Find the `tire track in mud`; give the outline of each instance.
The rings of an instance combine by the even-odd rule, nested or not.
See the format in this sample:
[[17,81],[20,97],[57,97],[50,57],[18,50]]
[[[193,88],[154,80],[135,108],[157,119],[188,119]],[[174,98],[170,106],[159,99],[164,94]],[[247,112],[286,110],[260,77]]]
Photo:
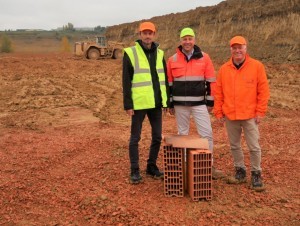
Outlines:
[[[8,126],[23,126],[38,118],[42,121],[47,121],[48,118],[50,124],[54,124],[58,120],[65,114],[66,107],[76,106],[82,108],[88,109],[97,117],[103,120],[108,120],[107,110],[115,98],[114,96],[117,92],[121,92],[121,76],[120,72],[121,64],[121,60],[102,60],[96,61],[76,60],[72,56],[62,60],[59,56],[46,55],[40,58],[33,56],[28,56],[22,59],[6,57],[1,59],[4,63],[6,69],[1,72],[1,84],[2,96],[0,93],[0,108],[5,112],[11,112],[10,117],[4,114],[0,118],[4,125]],[[27,115],[19,117],[20,113],[25,111]],[[12,66],[16,63],[21,64],[19,68]],[[120,107],[122,99],[118,99],[117,103]],[[16,121],[12,125],[11,121]]]

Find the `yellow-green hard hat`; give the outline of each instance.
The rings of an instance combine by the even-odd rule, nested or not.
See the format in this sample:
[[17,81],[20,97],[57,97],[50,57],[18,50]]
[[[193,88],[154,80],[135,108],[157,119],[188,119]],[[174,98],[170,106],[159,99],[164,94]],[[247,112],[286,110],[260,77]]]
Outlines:
[[191,36],[195,37],[195,33],[194,33],[193,29],[189,28],[184,28],[181,30],[180,37],[181,38],[185,36]]

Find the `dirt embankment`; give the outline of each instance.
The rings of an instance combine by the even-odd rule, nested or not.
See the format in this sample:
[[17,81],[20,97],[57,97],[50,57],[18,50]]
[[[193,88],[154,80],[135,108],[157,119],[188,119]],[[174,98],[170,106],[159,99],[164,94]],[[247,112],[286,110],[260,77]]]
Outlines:
[[[244,35],[249,42],[249,50],[252,56],[266,62],[281,63],[300,62],[300,48],[299,43],[300,31],[299,27],[300,21],[300,5],[298,0],[267,0],[263,1],[257,0],[228,0],[222,2],[215,6],[205,7],[200,7],[186,12],[148,18],[156,24],[158,32],[157,40],[165,51],[167,56],[171,56],[174,52],[175,47],[179,45],[179,36],[180,30],[184,27],[190,27],[194,29],[196,34],[196,41],[204,52],[209,53],[215,61],[223,62],[227,59],[229,50],[228,45],[230,39],[235,35]],[[108,28],[107,34],[109,38],[127,43],[128,45],[132,45],[137,38],[137,29],[140,21],[134,21],[136,22],[117,25]]]

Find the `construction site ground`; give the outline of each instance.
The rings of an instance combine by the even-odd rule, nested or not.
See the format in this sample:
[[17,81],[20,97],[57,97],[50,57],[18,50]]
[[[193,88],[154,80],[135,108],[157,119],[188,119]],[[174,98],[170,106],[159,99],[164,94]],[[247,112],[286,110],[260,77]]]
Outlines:
[[[250,189],[250,170],[249,153],[244,139],[242,144],[245,154],[248,182],[240,185],[229,185],[223,180],[213,180],[212,201],[201,200],[194,203],[186,193],[185,197],[165,197],[163,181],[146,177],[145,171],[151,137],[149,121],[145,120],[140,147],[140,164],[144,180],[142,184],[136,185],[129,184],[129,169],[128,144],[130,128],[130,119],[124,112],[122,102],[122,60],[101,60],[91,61],[75,57],[70,54],[0,54],[0,225],[187,225],[300,225],[300,176],[299,171],[300,159],[298,155],[300,147],[299,96],[299,76],[300,66],[296,64],[277,64],[265,63],[271,88],[271,98],[267,115],[260,125],[263,177],[267,191],[257,193]],[[234,170],[228,141],[224,127],[211,116],[214,136],[214,165],[228,175],[232,175]],[[166,114],[163,118],[163,134],[176,134],[177,130],[174,116]],[[158,164],[159,168],[163,169],[163,156],[162,150],[159,155]],[[197,134],[192,121],[190,134]],[[220,68],[220,63],[215,63],[215,69]]]

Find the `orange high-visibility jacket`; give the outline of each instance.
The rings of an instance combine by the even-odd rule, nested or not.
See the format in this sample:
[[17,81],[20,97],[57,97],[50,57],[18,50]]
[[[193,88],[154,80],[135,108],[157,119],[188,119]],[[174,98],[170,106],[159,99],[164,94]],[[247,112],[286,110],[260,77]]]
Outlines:
[[247,55],[245,61],[241,67],[237,69],[232,62],[232,58],[226,63],[222,65],[218,73],[215,94],[214,114],[218,118],[225,116],[231,120],[244,120],[256,117],[257,116],[264,116],[267,109],[267,106],[270,95],[270,93],[266,73],[263,64]]
[[202,52],[200,48],[196,45],[194,45],[194,51],[192,56],[189,61],[182,51],[182,46],[178,47],[175,54],[168,59],[167,68],[168,79],[169,83],[171,100],[171,106],[175,105],[192,106],[202,105],[213,106],[214,104],[214,87],[216,82],[216,78],[214,68],[211,60],[208,54]]

